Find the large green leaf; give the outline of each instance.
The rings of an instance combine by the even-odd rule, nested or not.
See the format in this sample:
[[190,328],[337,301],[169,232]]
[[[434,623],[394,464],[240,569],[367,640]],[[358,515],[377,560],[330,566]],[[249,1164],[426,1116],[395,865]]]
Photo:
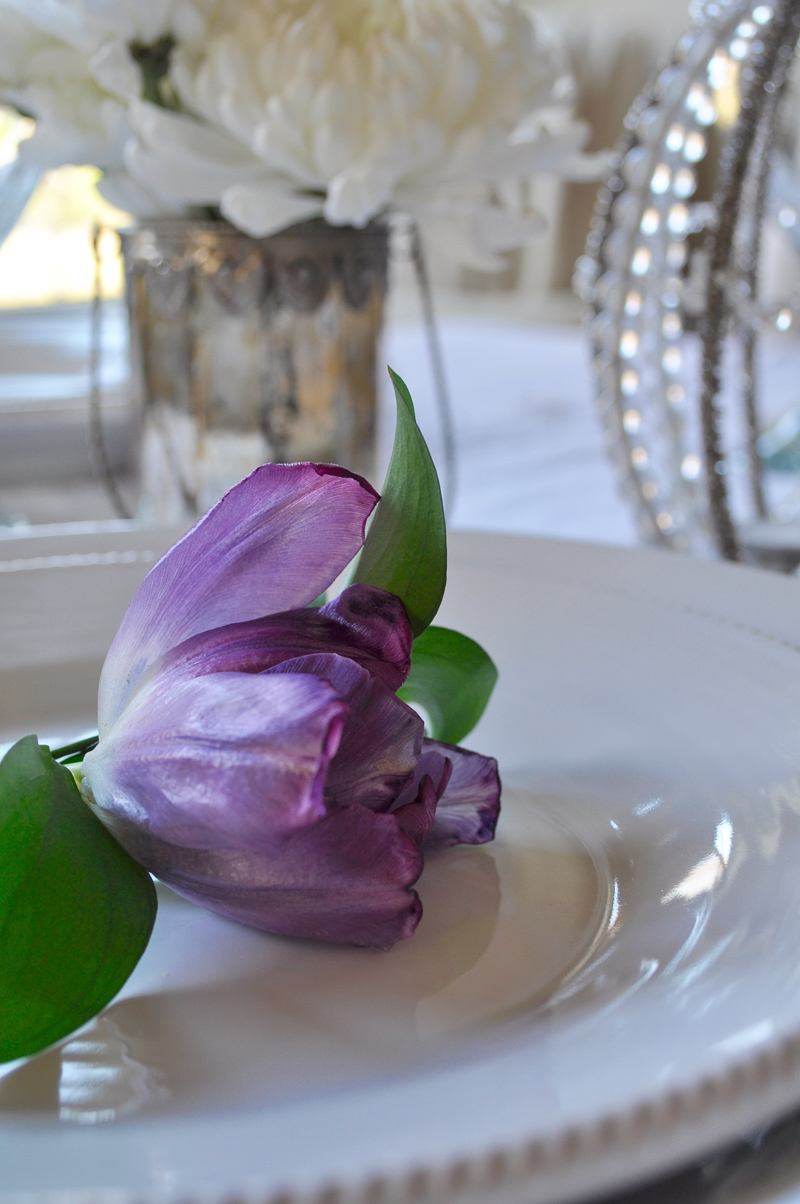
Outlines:
[[148,943],[156,913],[156,893],[149,875],[121,848],[82,800],[71,771],[55,763],[48,748],[39,746],[35,736],[27,736],[14,745],[0,763],[0,1062],[32,1054],[69,1034],[99,1012],[123,986]]
[[496,667],[486,652],[472,639],[451,629],[431,626],[413,643],[411,673],[397,693],[404,701],[421,705],[428,714],[431,738],[457,745],[476,725],[488,702],[498,676]]
[[390,370],[397,403],[397,419],[393,450],[382,493],[363,548],[349,580],[381,588],[396,595],[404,604],[415,636],[426,629],[438,611],[446,584],[446,538],[443,505],[437,474],[427,446],[416,422],[412,400],[404,381]]

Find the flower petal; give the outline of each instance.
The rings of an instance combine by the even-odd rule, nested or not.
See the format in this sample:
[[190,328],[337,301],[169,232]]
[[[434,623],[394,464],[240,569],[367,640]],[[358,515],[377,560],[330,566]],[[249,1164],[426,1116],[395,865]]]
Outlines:
[[421,849],[432,828],[439,798],[439,792],[434,780],[429,774],[424,773],[419,780],[415,799],[401,806],[392,812],[402,828]]
[[459,844],[482,844],[493,839],[500,810],[500,782],[496,760],[464,749],[425,739],[419,766],[424,766],[429,756],[437,755],[447,759],[452,764],[452,772],[439,799],[434,822],[425,845],[426,851],[444,848]]
[[167,165],[178,172],[187,171],[191,173],[204,172],[219,185],[224,186],[238,180],[249,179],[263,171],[263,165],[247,147],[224,132],[191,116],[170,111],[147,101],[137,100],[128,107],[128,118],[139,145],[154,155],[157,162]]
[[116,815],[100,814],[113,834],[133,857],[182,896],[226,918],[273,933],[386,949],[414,932],[423,910],[418,897],[410,888],[422,871],[423,861],[417,842],[405,833],[394,814],[377,814],[359,806],[344,806],[330,812],[321,820],[284,841],[278,854],[261,855],[250,850],[186,849],[162,840]]
[[349,658],[325,653],[285,661],[268,672],[278,674],[297,673],[314,675],[328,681],[347,704],[349,712],[340,745],[329,766],[324,795],[329,803],[364,805],[374,811],[385,811],[390,808],[417,765],[422,747],[424,725],[420,717],[365,669]]
[[382,677],[388,687],[394,692],[405,680],[410,670],[413,633],[403,604],[395,595],[371,586],[356,584],[347,588],[335,599],[321,609],[321,613],[348,628],[356,645],[370,648],[378,663],[374,666],[367,665],[375,674]]
[[227,624],[250,620],[262,615],[305,606],[333,581],[357,552],[363,541],[364,526],[378,496],[365,480],[335,466],[307,464],[268,464],[257,469],[222,498],[149,572],[126,612],[104,664],[99,690],[99,718],[101,741],[109,725],[117,718],[148,665],[188,637]]
[[289,181],[280,178],[265,176],[256,180],[232,184],[222,192],[220,206],[223,217],[252,237],[259,238],[269,236],[295,223],[320,215],[324,206],[321,198],[298,193]]
[[171,649],[156,663],[140,684],[159,675],[161,688],[168,689],[171,681],[220,672],[259,673],[298,656],[331,652],[355,661],[394,693],[408,676],[413,635],[402,603],[393,595],[369,586],[356,585],[350,587],[331,603],[321,608],[304,608],[271,615],[244,623],[234,623],[198,634]]
[[113,815],[143,833],[189,848],[266,852],[290,834],[322,818],[327,811],[323,793],[328,766],[339,745],[347,708],[327,682],[305,675],[219,674],[176,683],[168,692],[156,685],[140,692],[104,742],[84,759],[83,772],[102,819]]

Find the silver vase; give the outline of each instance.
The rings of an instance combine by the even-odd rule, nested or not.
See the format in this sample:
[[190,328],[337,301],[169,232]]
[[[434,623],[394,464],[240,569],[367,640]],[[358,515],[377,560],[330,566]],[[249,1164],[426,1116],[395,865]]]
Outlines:
[[167,219],[150,222],[123,236],[131,332],[132,380],[141,422],[141,493],[139,513],[144,522],[181,522],[201,514],[238,480],[262,462],[315,461],[341,464],[370,478],[375,468],[376,400],[376,359],[383,318],[388,242],[386,227],[376,223],[362,230],[331,227],[321,220],[303,223],[265,239],[252,239],[225,223]]

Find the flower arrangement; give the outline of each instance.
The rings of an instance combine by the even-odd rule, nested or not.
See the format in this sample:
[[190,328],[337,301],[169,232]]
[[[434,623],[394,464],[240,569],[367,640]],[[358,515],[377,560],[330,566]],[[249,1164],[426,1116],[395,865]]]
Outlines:
[[[53,751],[27,735],[0,762],[0,1062],[34,1053],[73,1031],[103,1008],[126,981],[149,941],[157,906],[151,872],[183,896],[223,916],[271,932],[387,949],[415,931],[422,907],[414,889],[427,850],[492,840],[499,811],[499,783],[495,761],[457,746],[480,717],[495,683],[497,670],[481,647],[461,633],[430,625],[443,596],[446,574],[445,526],[438,481],[403,382],[394,377],[398,416],[393,453],[381,499],[363,479],[339,467],[313,464],[263,465],[233,489],[152,568],[131,602],[106,658],[99,685],[99,735]],[[347,588],[327,603],[319,597],[356,557]],[[411,703],[422,704],[429,717],[429,737]]]
[[542,169],[575,175],[595,172],[595,164],[576,153],[588,134],[584,125],[570,119],[558,53],[531,12],[518,0],[143,0],[0,0],[0,99],[37,119],[36,131],[22,153],[37,164],[88,163],[103,169],[102,191],[110,201],[140,217],[213,210],[252,236],[262,237],[303,219],[322,216],[331,224],[359,226],[395,210],[412,216],[442,251],[478,266],[496,266],[498,252],[524,242],[543,225],[529,201],[525,180]]

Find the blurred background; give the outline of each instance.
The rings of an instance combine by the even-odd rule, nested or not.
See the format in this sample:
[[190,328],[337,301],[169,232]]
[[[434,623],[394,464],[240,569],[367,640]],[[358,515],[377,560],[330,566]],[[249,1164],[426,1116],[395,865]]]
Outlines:
[[[453,412],[457,461],[457,490],[450,520],[457,526],[627,543],[637,540],[631,511],[621,499],[595,414],[581,303],[570,288],[576,261],[583,251],[598,182],[570,182],[540,174],[532,183],[534,205],[547,217],[547,231],[526,247],[506,252],[499,273],[456,266],[429,244],[427,251]],[[67,166],[43,174],[18,221],[0,247],[0,529],[22,532],[31,525],[112,520],[118,516],[96,474],[87,433],[92,351],[92,298],[102,294],[98,365],[107,458],[123,493],[134,494],[124,276],[116,231],[130,225],[130,216],[101,199],[94,186],[100,173],[95,168]],[[631,103],[690,23],[685,0],[663,0],[657,7],[630,0],[563,0],[537,6],[557,32],[574,86],[574,114],[591,124],[590,152],[614,146]],[[443,440],[417,287],[408,254],[392,254],[383,357],[408,380],[435,457],[443,456]],[[32,121],[0,109],[0,166],[13,160],[19,143],[31,135]],[[381,399],[382,458],[391,432],[389,400],[384,389]]]

